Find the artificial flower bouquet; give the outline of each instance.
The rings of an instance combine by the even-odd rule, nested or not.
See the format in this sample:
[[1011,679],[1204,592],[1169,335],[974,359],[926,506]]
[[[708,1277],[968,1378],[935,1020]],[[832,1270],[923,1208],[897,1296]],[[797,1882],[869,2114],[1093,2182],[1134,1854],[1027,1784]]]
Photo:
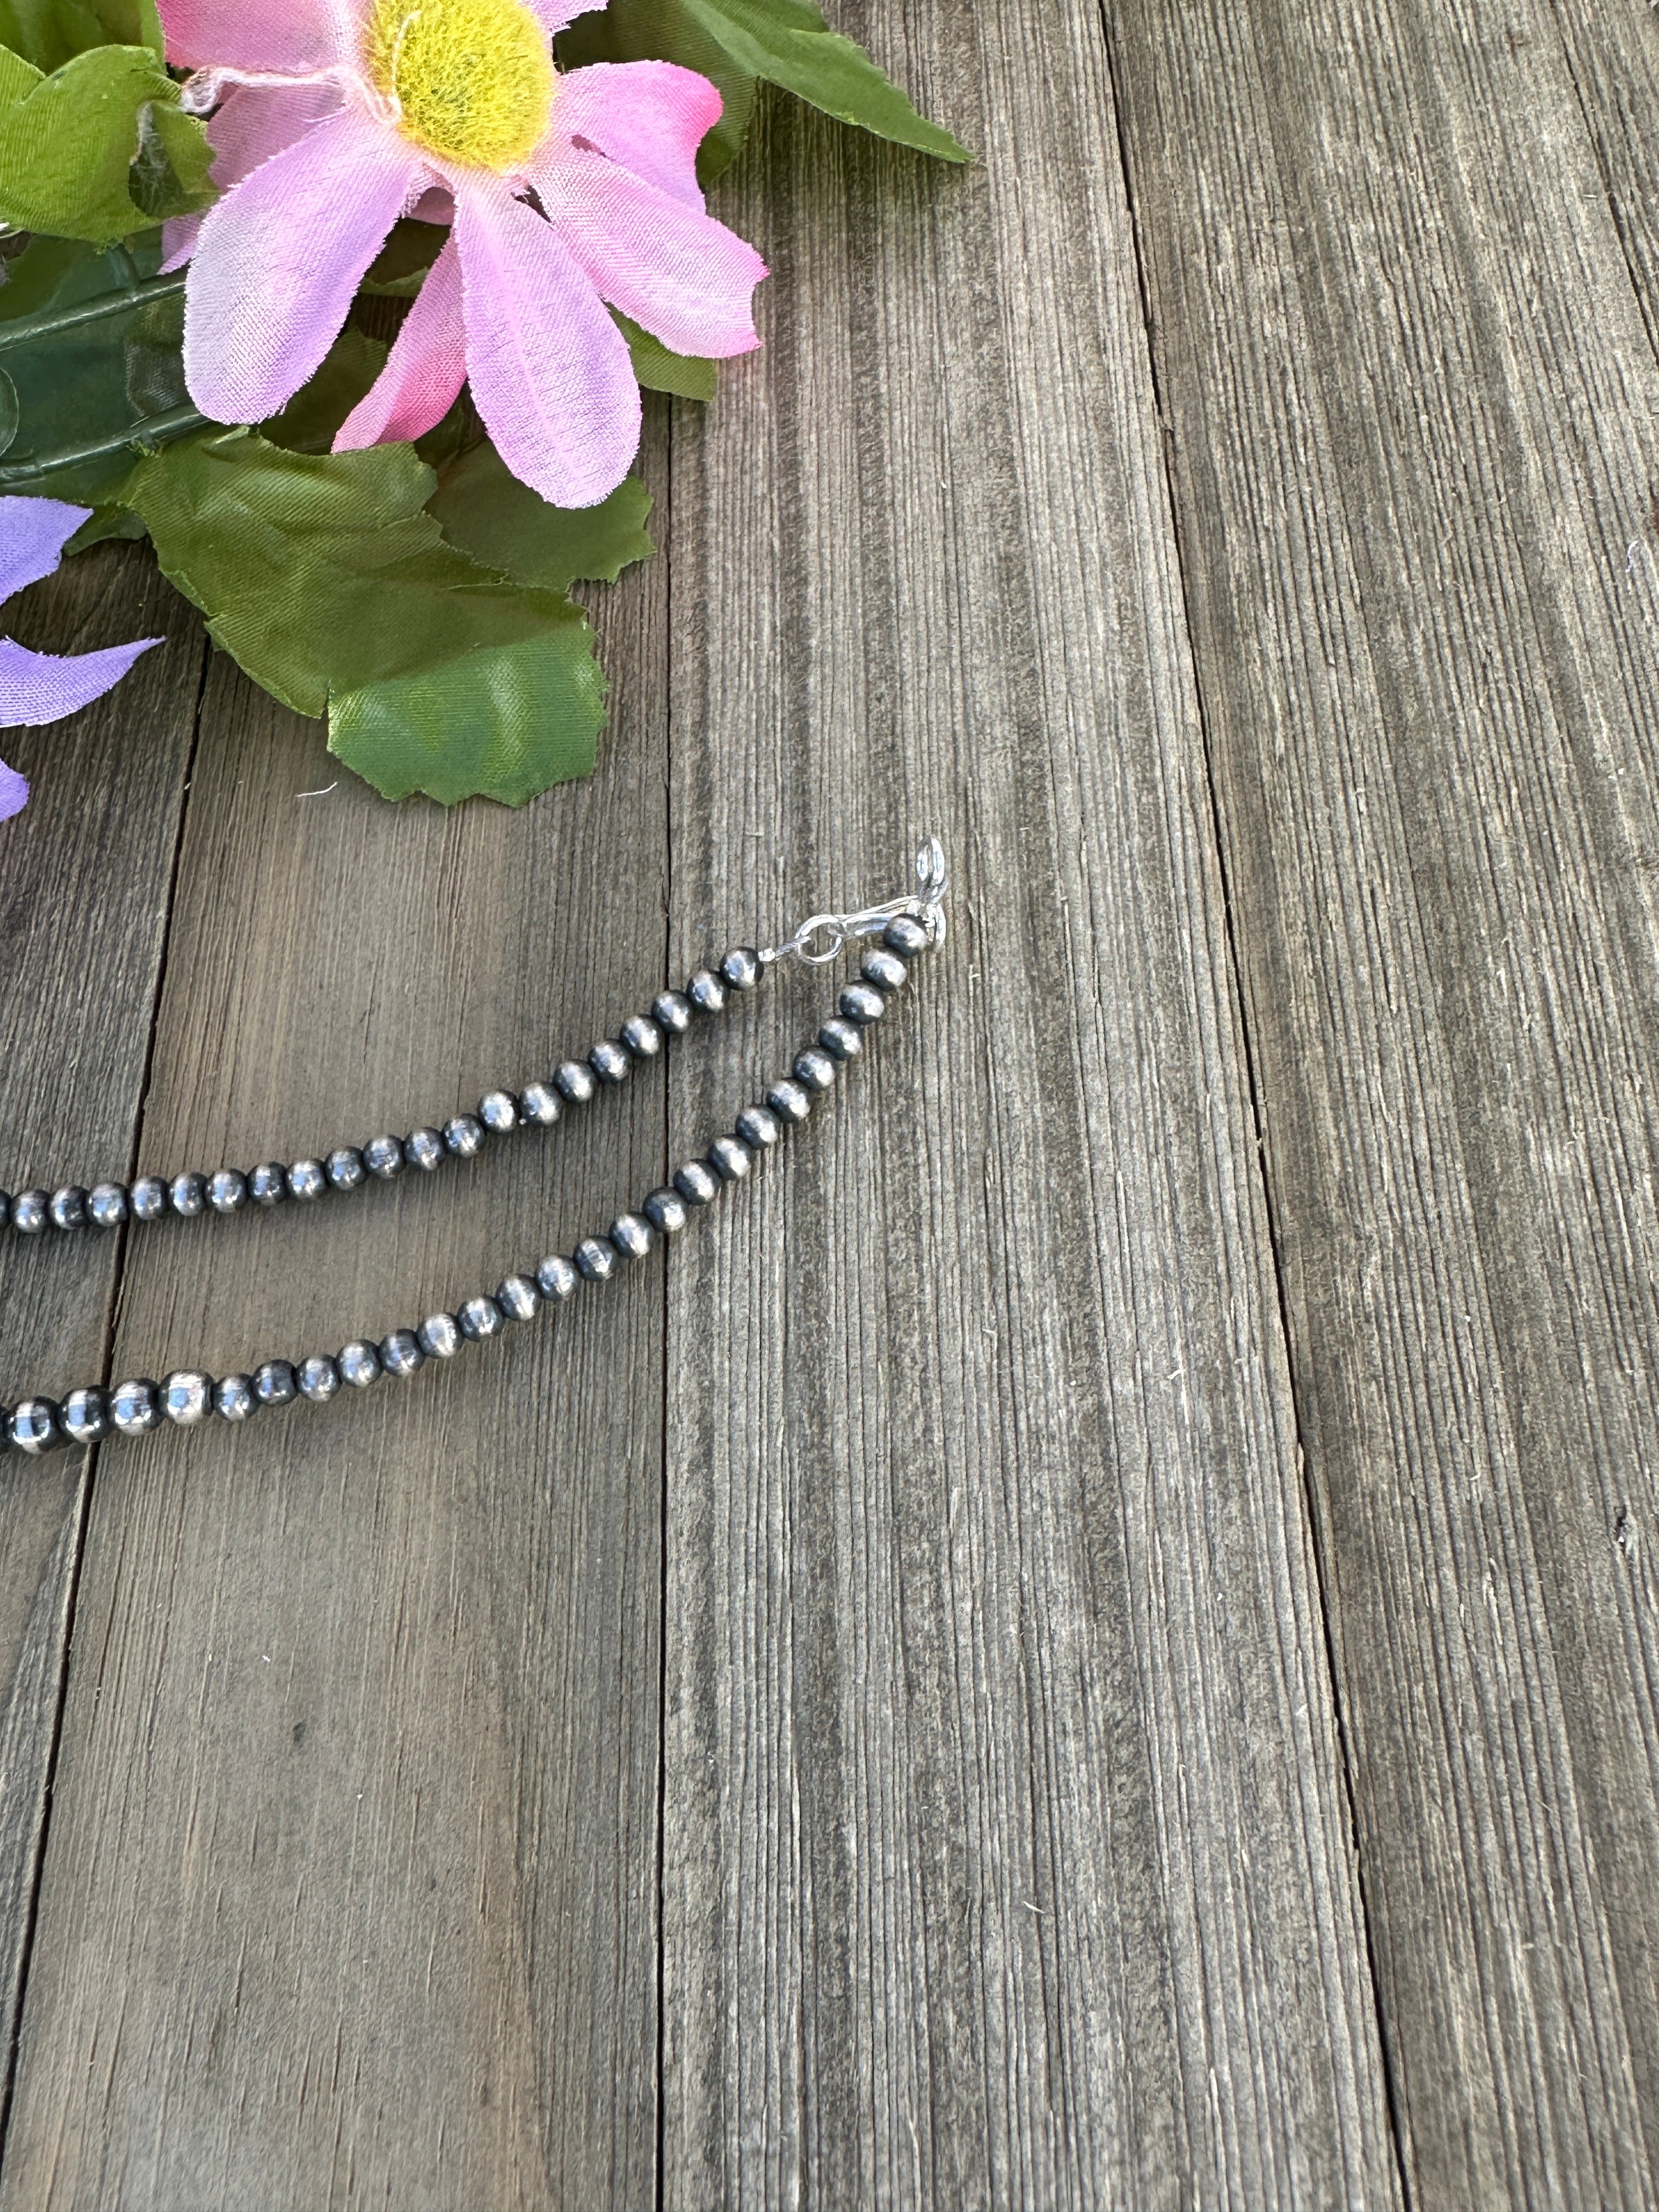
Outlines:
[[[609,580],[651,552],[647,489],[628,473],[640,443],[641,386],[701,400],[714,394],[717,363],[753,349],[760,257],[706,210],[703,191],[739,151],[762,81],[856,125],[950,161],[967,157],[806,0],[0,0],[0,592],[10,592],[101,538],[149,538],[163,572],[204,612],[214,640],[281,702],[327,722],[330,750],[389,798],[488,796],[514,805],[592,767],[606,688],[572,583]],[[58,661],[0,639],[0,724],[52,720],[116,682],[148,640]],[[0,816],[21,805],[27,787],[0,765]]]

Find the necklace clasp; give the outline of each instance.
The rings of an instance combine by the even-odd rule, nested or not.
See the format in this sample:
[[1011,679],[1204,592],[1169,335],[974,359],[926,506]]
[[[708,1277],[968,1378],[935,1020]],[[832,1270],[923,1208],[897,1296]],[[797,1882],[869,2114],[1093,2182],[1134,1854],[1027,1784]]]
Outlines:
[[947,928],[944,902],[949,889],[949,877],[942,843],[934,836],[921,848],[915,860],[918,891],[851,913],[819,913],[802,923],[785,943],[759,953],[762,962],[769,963],[791,954],[808,964],[825,964],[838,957],[849,940],[881,933],[896,916],[909,915],[923,923],[935,948],[944,942]]

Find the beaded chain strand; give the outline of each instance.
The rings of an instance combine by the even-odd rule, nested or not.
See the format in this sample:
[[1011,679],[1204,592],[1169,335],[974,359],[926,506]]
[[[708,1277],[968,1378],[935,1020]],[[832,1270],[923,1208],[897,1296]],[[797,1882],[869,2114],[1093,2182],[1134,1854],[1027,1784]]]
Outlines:
[[730,992],[750,991],[771,963],[790,953],[816,966],[836,957],[850,938],[879,934],[828,1019],[784,1077],[737,1116],[734,1127],[609,1226],[526,1272],[509,1273],[494,1290],[374,1340],[354,1340],[335,1354],[274,1359],[217,1379],[199,1370],[74,1389],[61,1401],[35,1395],[0,1410],[0,1451],[40,1456],[65,1445],[90,1446],[112,1435],[139,1436],[168,1423],[188,1429],[216,1415],[231,1425],[303,1398],[319,1403],[391,1375],[406,1380],[422,1367],[566,1303],[584,1283],[601,1283],[678,1231],[810,1115],[813,1103],[862,1052],[865,1036],[905,983],[914,958],[944,939],[944,854],[934,841],[917,858],[921,894],[853,915],[817,915],[784,945],[765,953],[742,946],[690,978],[684,991],[666,990],[582,1060],[562,1062],[549,1082],[485,1093],[476,1114],[332,1152],[324,1159],[175,1176],[0,1196],[0,1219],[26,1234],[157,1219],[168,1212],[186,1218],[356,1190],[370,1177],[389,1181],[409,1165],[430,1171],[447,1158],[473,1158],[490,1134],[556,1123],[565,1106],[588,1103],[600,1085],[616,1085],[691,1026],[696,1012],[720,1012]]

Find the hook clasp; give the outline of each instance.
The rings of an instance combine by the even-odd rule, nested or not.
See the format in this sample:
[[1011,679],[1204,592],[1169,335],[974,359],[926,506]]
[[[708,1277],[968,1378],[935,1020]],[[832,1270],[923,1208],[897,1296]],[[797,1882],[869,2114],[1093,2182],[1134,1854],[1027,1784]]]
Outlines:
[[925,842],[915,857],[918,891],[851,913],[819,913],[802,922],[787,942],[760,952],[762,963],[770,963],[791,954],[808,964],[825,964],[838,957],[849,940],[881,933],[897,916],[910,915],[923,924],[934,947],[943,944],[947,931],[944,902],[949,889],[949,876],[942,844],[936,836]]

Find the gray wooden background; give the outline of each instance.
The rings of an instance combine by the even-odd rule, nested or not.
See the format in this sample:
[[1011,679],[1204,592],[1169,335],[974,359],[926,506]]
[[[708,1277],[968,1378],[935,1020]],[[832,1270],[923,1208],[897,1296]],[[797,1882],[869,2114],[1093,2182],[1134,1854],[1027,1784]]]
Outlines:
[[[598,775],[521,812],[382,805],[221,657],[137,548],[99,550],[7,617],[29,643],[64,648],[162,628],[169,642],[76,722],[7,744],[38,795],[0,838],[0,1182],[250,1162],[442,1113],[592,1038],[708,951],[902,887],[920,833],[945,836],[958,884],[950,948],[830,1111],[714,1219],[558,1323],[349,1406],[0,1470],[0,2207],[1651,2207],[1659,2195],[1659,1485],[1654,1043],[1659,1034],[1659,21],[1642,0],[837,1],[836,18],[984,157],[947,173],[777,101],[719,206],[769,257],[764,353],[647,431],[664,556],[597,601],[617,702]],[[821,1014],[825,979],[794,975],[572,1128],[338,1212],[0,1249],[0,1395],[199,1359],[216,1370],[400,1323],[593,1226],[714,1128]]]

